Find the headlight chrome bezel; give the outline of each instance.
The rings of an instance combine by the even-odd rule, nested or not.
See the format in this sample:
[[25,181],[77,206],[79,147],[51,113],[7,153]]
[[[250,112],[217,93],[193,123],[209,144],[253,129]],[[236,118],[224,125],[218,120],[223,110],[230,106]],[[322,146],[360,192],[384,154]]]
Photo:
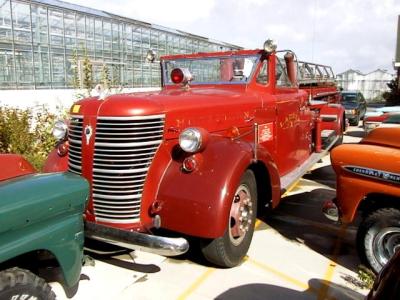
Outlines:
[[68,134],[68,127],[64,120],[59,120],[57,121],[56,121],[53,128],[52,133],[54,137],[57,141],[65,140],[67,138]]
[[179,136],[179,146],[180,146],[182,150],[188,153],[195,153],[200,151],[204,148],[206,140],[207,140],[207,135],[205,131],[199,128],[186,128]]

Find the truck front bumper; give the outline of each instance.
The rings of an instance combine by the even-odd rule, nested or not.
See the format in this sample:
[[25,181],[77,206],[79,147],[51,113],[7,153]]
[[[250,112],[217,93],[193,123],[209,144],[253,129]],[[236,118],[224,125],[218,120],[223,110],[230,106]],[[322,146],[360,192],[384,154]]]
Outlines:
[[183,238],[174,238],[164,237],[146,234],[133,231],[129,231],[115,228],[94,223],[86,221],[85,224],[85,235],[90,238],[126,248],[134,250],[138,250],[166,256],[177,256],[185,253],[189,250],[189,245],[187,240]]
[[326,218],[327,218],[330,220],[337,222],[339,222],[339,210],[337,206],[334,201],[335,200],[328,200],[323,204],[322,211]]

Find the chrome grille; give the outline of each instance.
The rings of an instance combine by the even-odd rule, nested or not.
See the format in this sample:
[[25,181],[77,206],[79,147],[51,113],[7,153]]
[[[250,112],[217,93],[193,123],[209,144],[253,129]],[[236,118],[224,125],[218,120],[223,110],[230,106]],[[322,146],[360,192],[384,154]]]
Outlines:
[[98,117],[97,122],[95,140],[95,149],[93,165],[93,202],[96,219],[100,221],[122,223],[128,223],[138,221],[140,210],[143,187],[148,170],[156,151],[162,140],[164,127],[164,115],[156,115],[152,116],[128,117]]
[[81,143],[82,134],[83,128],[83,116],[72,116],[70,120],[70,124],[68,132],[69,148],[69,156],[68,160],[69,170],[70,171],[75,173],[81,175],[82,160]]

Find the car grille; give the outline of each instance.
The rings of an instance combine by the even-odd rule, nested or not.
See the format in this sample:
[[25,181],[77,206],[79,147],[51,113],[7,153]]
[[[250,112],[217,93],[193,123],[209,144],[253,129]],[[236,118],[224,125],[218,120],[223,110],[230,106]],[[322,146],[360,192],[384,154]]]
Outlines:
[[82,133],[83,121],[83,116],[73,116],[70,120],[70,124],[68,133],[69,147],[69,159],[68,163],[69,167],[69,171],[76,173],[81,175],[81,169],[82,165],[81,163],[82,159],[81,144]]
[[[92,186],[93,194],[93,203],[96,220],[114,223],[131,223],[139,220],[142,192],[147,173],[156,151],[162,141],[164,126],[164,115],[156,115],[152,116],[128,117],[98,117],[96,126],[94,158],[93,163],[93,182]],[[76,155],[72,155],[70,161],[70,169],[73,170]]]

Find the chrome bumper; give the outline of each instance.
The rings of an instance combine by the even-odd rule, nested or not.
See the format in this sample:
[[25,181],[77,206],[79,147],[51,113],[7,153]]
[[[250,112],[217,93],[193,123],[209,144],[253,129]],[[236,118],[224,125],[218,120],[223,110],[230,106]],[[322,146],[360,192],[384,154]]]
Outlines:
[[322,211],[326,218],[327,218],[330,220],[337,222],[339,222],[339,210],[337,206],[334,202],[333,200],[329,200],[325,202],[323,206]]
[[138,250],[166,256],[175,256],[183,254],[188,251],[189,247],[188,241],[183,238],[175,238],[163,237],[141,233],[134,231],[130,231],[119,229],[90,222],[85,222],[85,235],[90,238],[126,248],[134,250]]

